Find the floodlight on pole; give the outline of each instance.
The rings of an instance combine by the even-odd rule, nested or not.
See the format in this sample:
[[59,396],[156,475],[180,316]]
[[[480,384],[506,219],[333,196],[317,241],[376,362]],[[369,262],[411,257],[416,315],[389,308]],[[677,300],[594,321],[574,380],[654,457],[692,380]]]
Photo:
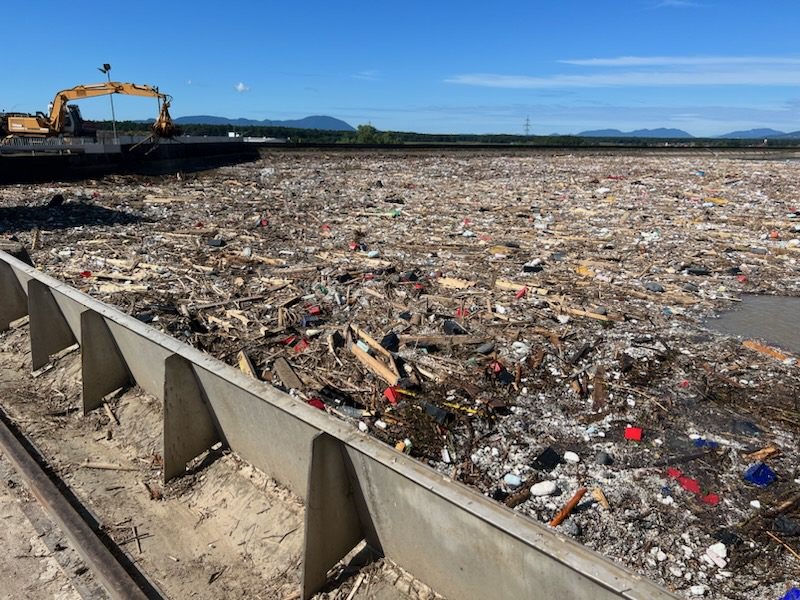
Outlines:
[[[116,145],[118,142],[116,127],[115,110],[113,98],[113,93],[109,95],[111,104],[112,118],[113,141]],[[104,63],[103,66],[98,68],[99,72],[106,74],[109,83],[111,82],[110,73],[111,69],[111,65],[107,63]]]

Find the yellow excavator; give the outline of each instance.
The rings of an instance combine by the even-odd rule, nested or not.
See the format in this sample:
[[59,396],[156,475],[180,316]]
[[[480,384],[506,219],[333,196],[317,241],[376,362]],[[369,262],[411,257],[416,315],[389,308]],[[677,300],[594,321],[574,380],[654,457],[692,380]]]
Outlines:
[[155,87],[130,83],[112,82],[104,82],[95,84],[81,85],[57,92],[51,105],[48,115],[38,111],[35,115],[15,113],[0,114],[0,138],[11,137],[41,138],[68,135],[79,136],[86,132],[78,107],[67,103],[73,100],[115,94],[153,97],[158,99],[160,114],[151,128],[156,137],[172,137],[177,134],[177,128],[170,117],[169,110],[171,97],[162,93]]

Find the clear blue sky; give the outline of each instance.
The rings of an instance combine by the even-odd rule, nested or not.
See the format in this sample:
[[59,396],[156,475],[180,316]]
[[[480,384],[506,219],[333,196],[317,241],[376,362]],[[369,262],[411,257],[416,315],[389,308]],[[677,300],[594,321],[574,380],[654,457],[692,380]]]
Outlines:
[[[173,96],[173,116],[208,114],[231,117],[285,119],[325,113],[356,125],[370,122],[379,129],[429,132],[522,133],[528,116],[532,134],[573,133],[588,129],[677,127],[696,135],[715,135],[737,129],[769,127],[786,131],[800,131],[800,47],[797,42],[800,2],[793,0],[533,0],[481,2],[466,0],[342,1],[168,1],[4,0],[0,110],[44,111],[56,90],[105,79],[95,68],[105,62],[112,64],[112,79],[155,85]],[[115,96],[118,117],[131,119],[155,117],[155,108],[148,99]],[[81,108],[88,118],[111,118],[107,97],[82,101]]]

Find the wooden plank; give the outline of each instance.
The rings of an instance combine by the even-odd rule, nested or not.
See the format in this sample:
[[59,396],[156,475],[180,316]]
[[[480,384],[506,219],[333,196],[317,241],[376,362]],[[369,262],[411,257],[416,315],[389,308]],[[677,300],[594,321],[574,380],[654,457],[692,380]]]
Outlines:
[[251,360],[244,351],[238,351],[237,358],[239,369],[246,374],[256,379],[259,379],[257,372]]
[[496,279],[494,287],[500,290],[517,292],[527,287],[529,293],[544,296],[548,294],[548,290],[540,287],[533,283],[523,283],[502,279]]
[[586,317],[602,321],[613,321],[620,322],[624,320],[623,315],[617,315],[601,314],[581,309],[566,307],[561,307],[561,311],[570,315],[580,317]]
[[289,363],[285,358],[281,357],[273,363],[273,369],[278,375],[283,384],[288,388],[301,390],[305,387],[303,383],[296,374]]
[[476,282],[463,279],[446,277],[440,277],[436,280],[439,285],[447,288],[454,289],[464,289],[474,287],[476,284]]
[[228,299],[220,301],[202,304],[194,305],[189,308],[192,310],[204,310],[223,306],[235,303],[257,301],[265,298],[266,296],[262,294],[252,296]]
[[399,375],[392,371],[390,368],[374,357],[365,352],[355,344],[352,344],[350,349],[357,359],[369,370],[392,386],[396,385],[400,378]]
[[791,356],[771,347],[754,340],[745,340],[742,344],[742,346],[749,349],[771,357],[782,362]]
[[373,338],[362,329],[355,325],[350,325],[350,326],[354,333],[368,345],[376,351],[389,359],[392,359],[391,353],[380,345],[378,341]]

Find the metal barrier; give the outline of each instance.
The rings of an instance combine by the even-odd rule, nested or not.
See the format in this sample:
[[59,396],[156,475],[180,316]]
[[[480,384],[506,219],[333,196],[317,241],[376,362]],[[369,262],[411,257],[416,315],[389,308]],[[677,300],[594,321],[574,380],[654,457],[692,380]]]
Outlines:
[[555,531],[508,509],[332,417],[193,348],[25,264],[0,251],[0,332],[13,321],[29,313],[33,370],[48,364],[49,356],[77,342],[81,348],[83,413],[98,407],[106,394],[133,382],[163,402],[163,445],[164,479],[183,474],[187,462],[221,440],[237,454],[305,499],[305,540],[302,581],[304,600],[325,585],[327,571],[363,540],[441,594],[454,599],[525,598],[664,599],[676,596]]
[[2,139],[0,142],[0,149],[7,151],[29,151],[51,149],[69,151],[90,144],[96,144],[95,140],[91,138],[77,137],[43,137],[39,138],[35,137],[17,136],[12,135]]

